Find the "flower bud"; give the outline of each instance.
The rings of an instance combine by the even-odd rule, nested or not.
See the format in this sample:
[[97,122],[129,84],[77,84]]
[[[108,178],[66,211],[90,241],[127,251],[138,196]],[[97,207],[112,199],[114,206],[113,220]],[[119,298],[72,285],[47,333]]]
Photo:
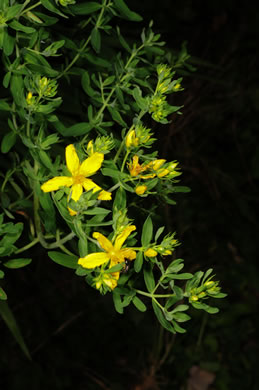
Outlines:
[[144,252],[145,257],[146,256],[149,257],[153,257],[157,256],[157,251],[151,248],[150,248],[148,249]]
[[147,186],[145,185],[138,185],[135,189],[136,194],[139,195],[143,195],[147,189]]

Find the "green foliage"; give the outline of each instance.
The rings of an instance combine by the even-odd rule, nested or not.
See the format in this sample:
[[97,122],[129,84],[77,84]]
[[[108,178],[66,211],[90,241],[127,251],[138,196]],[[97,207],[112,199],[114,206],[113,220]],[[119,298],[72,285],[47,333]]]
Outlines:
[[[177,185],[180,174],[177,161],[168,161],[159,157],[154,145],[153,131],[154,123],[168,124],[174,114],[180,114],[181,105],[171,106],[167,96],[183,90],[177,69],[185,66],[188,56],[184,46],[178,58],[168,64],[160,35],[153,32],[152,21],[134,41],[123,36],[118,25],[121,18],[133,22],[141,21],[142,17],[130,9],[123,0],[89,2],[69,0],[42,0],[38,2],[31,0],[22,5],[15,1],[4,1],[0,13],[0,47],[2,51],[2,84],[0,107],[0,120],[4,130],[1,142],[1,205],[2,209],[0,257],[12,256],[39,245],[48,250],[50,259],[62,266],[75,269],[76,275],[84,277],[87,283],[104,294],[113,291],[114,308],[120,313],[131,303],[143,313],[147,306],[139,299],[140,295],[152,300],[154,312],[162,326],[173,333],[186,331],[178,324],[191,319],[185,312],[190,308],[181,301],[186,300],[195,308],[214,313],[216,309],[202,302],[208,298],[223,298],[217,282],[212,281],[208,273],[180,273],[184,265],[182,259],[168,261],[178,243],[173,232],[163,235],[164,227],[159,227],[153,239],[156,210],[150,212],[147,197],[173,204],[172,195],[176,192],[189,192],[187,187]],[[2,261],[7,268],[19,268],[31,263],[31,258],[15,258]],[[21,222],[2,222],[4,218],[15,220],[16,213],[22,215],[29,221],[22,238],[23,226]],[[6,299],[6,295],[1,288],[0,299]],[[139,210],[139,215],[134,214],[134,206]],[[146,285],[146,291],[141,290],[141,283]],[[19,246],[14,245],[19,239]]]

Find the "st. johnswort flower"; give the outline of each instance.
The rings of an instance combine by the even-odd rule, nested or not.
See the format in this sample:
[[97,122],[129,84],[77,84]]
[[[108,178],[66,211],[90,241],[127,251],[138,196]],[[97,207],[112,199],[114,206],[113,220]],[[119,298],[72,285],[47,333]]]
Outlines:
[[[127,248],[122,248],[123,244],[131,233],[133,231],[137,228],[135,227],[137,226],[131,225],[126,227],[116,238],[114,244],[102,234],[98,232],[94,232],[93,236],[98,242],[104,252],[100,252],[92,253],[78,260],[78,264],[85,268],[90,269],[100,266],[110,261],[109,266],[110,268],[120,263],[125,263],[126,260],[134,260],[136,257],[136,253],[133,249]],[[112,283],[107,283],[108,279],[104,281],[112,290],[116,287],[119,276],[119,272],[112,273],[113,280],[108,280]]]
[[[63,176],[55,177],[49,180],[42,185],[41,188],[44,192],[48,192],[57,190],[61,187],[72,187],[68,198],[72,198],[74,201],[78,201],[84,189],[87,191],[93,190],[93,192],[100,191],[97,199],[104,200],[111,200],[111,193],[101,189],[101,188],[90,179],[88,177],[96,173],[100,168],[102,164],[104,157],[103,153],[94,153],[89,157],[81,163],[80,162],[77,153],[72,143],[66,147],[66,164],[71,176]],[[73,210],[69,209],[71,216],[76,214]]]

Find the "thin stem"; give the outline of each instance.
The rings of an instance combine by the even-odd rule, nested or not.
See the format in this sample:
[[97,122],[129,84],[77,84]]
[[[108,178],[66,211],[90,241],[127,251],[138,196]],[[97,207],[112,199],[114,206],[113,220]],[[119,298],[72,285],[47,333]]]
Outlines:
[[123,161],[121,168],[121,172],[123,172],[125,164],[127,160],[129,153],[130,153],[128,149],[127,151]]
[[[35,8],[40,5],[41,5],[41,1],[40,1],[35,4],[22,11],[20,15],[21,16],[25,13],[26,13],[31,10]],[[26,3],[25,4],[26,6]]]
[[158,301],[154,298],[166,298],[171,297],[176,295],[174,294],[158,294],[148,293],[141,290],[135,289],[135,291],[139,294],[146,296],[155,300],[157,304],[161,307],[161,306]]
[[89,42],[91,38],[91,36],[88,37],[88,38],[81,49],[80,48],[78,53],[68,65],[57,77],[57,79],[58,79],[64,75],[74,64],[79,58],[81,54],[85,49]]
[[28,244],[21,248],[20,248],[14,252],[16,254],[21,253],[29,249],[38,243],[40,242],[38,241],[40,241],[38,237],[36,238]]
[[201,344],[205,328],[205,327],[207,323],[208,317],[208,313],[204,313],[203,320],[202,318],[202,323],[200,329],[198,338],[196,346],[196,348],[199,348]]

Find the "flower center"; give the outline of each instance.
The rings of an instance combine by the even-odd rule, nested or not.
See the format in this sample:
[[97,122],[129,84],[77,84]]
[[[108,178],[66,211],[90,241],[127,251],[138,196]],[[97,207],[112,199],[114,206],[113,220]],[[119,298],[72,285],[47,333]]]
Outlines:
[[73,177],[73,184],[82,184],[84,182],[85,178],[83,175],[77,175]]

